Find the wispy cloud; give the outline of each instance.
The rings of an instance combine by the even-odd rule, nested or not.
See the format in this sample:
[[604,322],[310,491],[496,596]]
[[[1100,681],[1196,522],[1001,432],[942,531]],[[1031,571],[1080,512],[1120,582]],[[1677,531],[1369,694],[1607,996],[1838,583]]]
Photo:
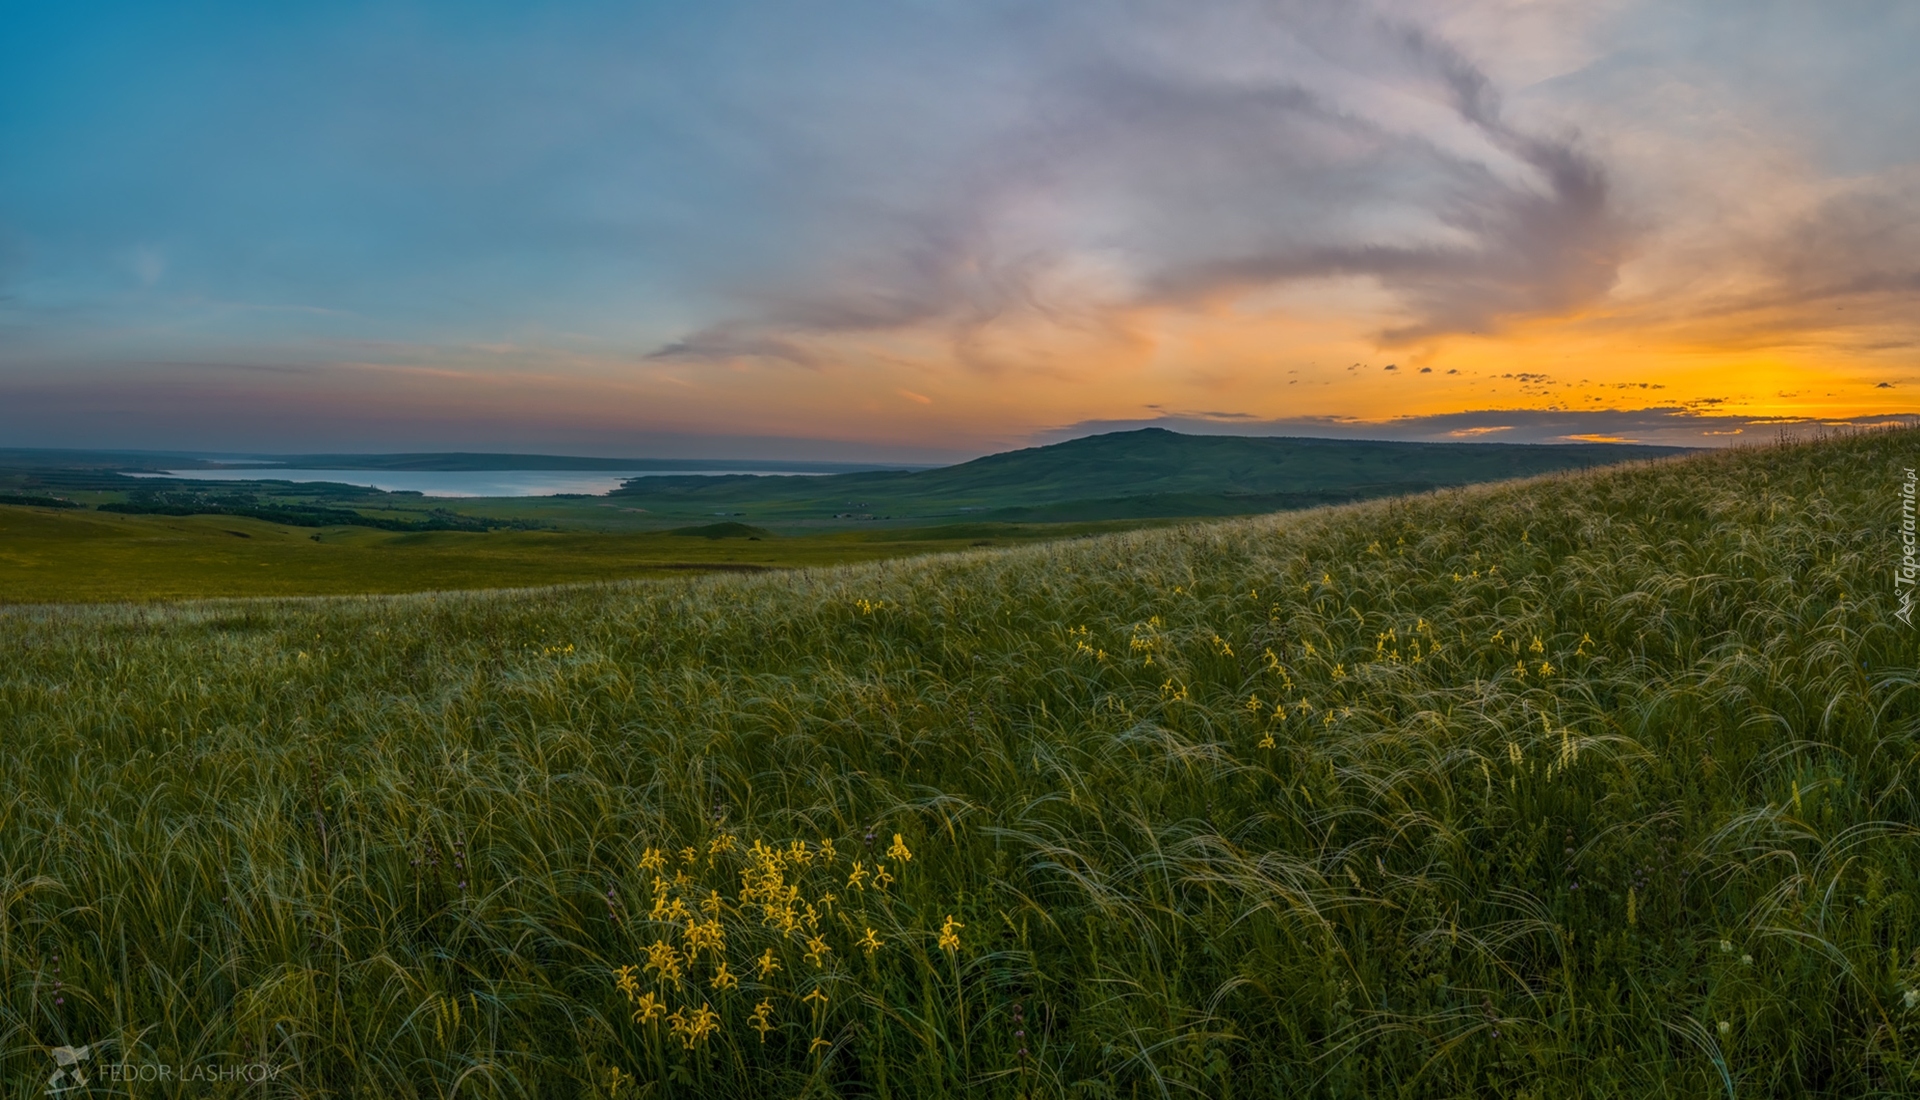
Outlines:
[[[1490,331],[1509,318],[1579,309],[1608,292],[1632,235],[1612,200],[1607,170],[1573,139],[1532,132],[1506,119],[1493,82],[1463,52],[1429,30],[1379,12],[1335,4],[1221,5],[1210,19],[1172,22],[1096,3],[1041,29],[1046,51],[1027,75],[1027,109],[969,149],[961,186],[930,191],[872,222],[883,230],[835,242],[792,284],[754,285],[750,309],[655,350],[657,357],[711,359],[758,356],[814,366],[828,337],[928,329],[944,332],[962,357],[991,328],[1033,322],[1099,328],[1105,315],[1188,309],[1282,284],[1347,277],[1372,278],[1396,296],[1404,316],[1380,338],[1399,343],[1447,332]],[[1271,48],[1268,56],[1247,53],[1248,39]],[[1129,326],[1116,320],[1109,335],[1124,340]]]

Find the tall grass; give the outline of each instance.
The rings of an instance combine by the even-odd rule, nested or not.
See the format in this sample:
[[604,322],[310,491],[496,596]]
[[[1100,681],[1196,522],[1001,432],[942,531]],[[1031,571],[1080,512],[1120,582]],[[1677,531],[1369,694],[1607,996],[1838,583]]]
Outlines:
[[[39,1096],[57,1046],[89,1045],[99,1093],[346,1096],[1888,1096],[1920,1094],[1919,640],[1891,614],[1899,474],[1920,446],[1908,430],[1833,439],[1260,519],[838,570],[539,592],[13,612],[0,631],[0,1089]],[[104,1080],[106,1066],[272,1065],[266,1084]]]

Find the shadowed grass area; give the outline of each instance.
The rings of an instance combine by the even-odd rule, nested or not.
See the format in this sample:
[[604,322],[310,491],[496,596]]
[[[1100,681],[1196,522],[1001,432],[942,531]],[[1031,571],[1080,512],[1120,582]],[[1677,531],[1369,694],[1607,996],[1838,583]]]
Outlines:
[[[831,569],[538,592],[10,611],[0,617],[0,1080],[36,1096],[62,1043],[118,1064],[277,1066],[266,1092],[318,1096],[1904,1096],[1920,1088],[1919,643],[1891,609],[1902,478],[1920,438],[1907,430],[1256,519]],[[199,1095],[178,1082],[142,1094]]]

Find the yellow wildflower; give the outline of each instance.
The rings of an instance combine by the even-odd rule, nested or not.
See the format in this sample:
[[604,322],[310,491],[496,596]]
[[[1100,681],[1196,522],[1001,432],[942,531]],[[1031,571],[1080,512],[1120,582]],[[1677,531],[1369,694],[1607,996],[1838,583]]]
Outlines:
[[760,1042],[765,1043],[767,1032],[773,1029],[770,1019],[773,1008],[771,1000],[763,1000],[756,1007],[754,1011],[750,1016],[751,1024],[760,1034]]
[[723,958],[718,964],[715,972],[710,982],[710,987],[715,990],[739,988],[738,978],[730,972],[727,962]]
[[698,952],[703,950],[718,954],[725,949],[725,935],[723,927],[718,920],[710,920],[704,923],[689,920],[685,934],[686,950],[689,960]]
[[1270,749],[1276,747],[1276,740],[1269,730],[1257,744],[1257,747],[1264,749]]
[[637,967],[630,965],[620,967],[614,971],[616,978],[616,988],[631,1000],[638,994],[638,983],[635,977]]
[[663,939],[656,942],[648,948],[648,963],[644,969],[657,972],[662,982],[677,981],[681,975],[681,962],[680,955],[672,945]]
[[769,947],[758,961],[759,979],[764,982],[775,972],[781,969],[781,965],[776,958],[773,950]]
[[878,864],[876,872],[873,878],[873,884],[878,888],[884,889],[889,884],[894,881],[894,877],[889,874],[885,864]]
[[696,862],[698,855],[698,851],[694,848],[690,846],[682,849],[680,853],[683,864],[691,865]]
[[824,956],[832,950],[823,937],[815,935],[807,941],[807,951],[803,954],[804,958],[817,968],[824,967]]
[[873,955],[874,951],[882,946],[882,942],[873,928],[867,927],[863,936],[857,944],[869,958]]
[[635,1002],[635,1010],[632,1018],[634,1023],[646,1023],[651,1022],[665,1015],[664,1005],[658,1000],[655,994],[650,992],[640,996]]
[[639,862],[641,868],[657,875],[664,870],[665,864],[664,856],[660,849],[649,846],[644,852]]
[[789,846],[787,853],[788,859],[796,866],[807,866],[811,864],[813,855],[803,840],[793,840]]
[[817,986],[802,998],[803,1003],[807,1003],[813,1006],[816,1012],[823,1011],[828,1003],[829,999]]
[[708,1005],[704,1004],[689,1017],[681,1009],[668,1017],[674,1034],[679,1036],[685,1049],[691,1049],[719,1029],[718,1016]]
[[912,855],[904,842],[902,835],[895,833],[893,837],[893,843],[886,853],[890,858],[903,863],[911,860]]
[[819,857],[823,863],[831,864],[838,856],[832,839],[822,839],[819,843]]
[[850,874],[847,883],[850,888],[859,889],[864,889],[864,881],[869,875],[860,861],[856,861]]
[[815,1037],[810,1045],[809,1050],[809,1055],[820,1052],[823,1048],[831,1049],[832,1044],[823,1038],[819,1037]]
[[938,942],[940,948],[949,952],[956,952],[961,946],[960,939],[957,934],[957,930],[964,928],[964,924],[955,920],[956,919],[950,914],[945,917],[941,930]]

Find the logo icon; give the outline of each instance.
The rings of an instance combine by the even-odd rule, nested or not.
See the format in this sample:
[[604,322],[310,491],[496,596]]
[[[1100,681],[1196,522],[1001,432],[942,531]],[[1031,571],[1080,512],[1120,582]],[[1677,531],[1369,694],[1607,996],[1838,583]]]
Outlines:
[[49,1052],[55,1063],[56,1067],[44,1090],[47,1095],[60,1096],[75,1090],[85,1088],[89,1082],[83,1064],[91,1059],[91,1045],[78,1047],[66,1046],[52,1048]]
[[1912,622],[1911,616],[1913,608],[1912,603],[1913,597],[1911,591],[1904,591],[1899,594],[1899,606],[1895,614],[1905,624],[1911,626]]

